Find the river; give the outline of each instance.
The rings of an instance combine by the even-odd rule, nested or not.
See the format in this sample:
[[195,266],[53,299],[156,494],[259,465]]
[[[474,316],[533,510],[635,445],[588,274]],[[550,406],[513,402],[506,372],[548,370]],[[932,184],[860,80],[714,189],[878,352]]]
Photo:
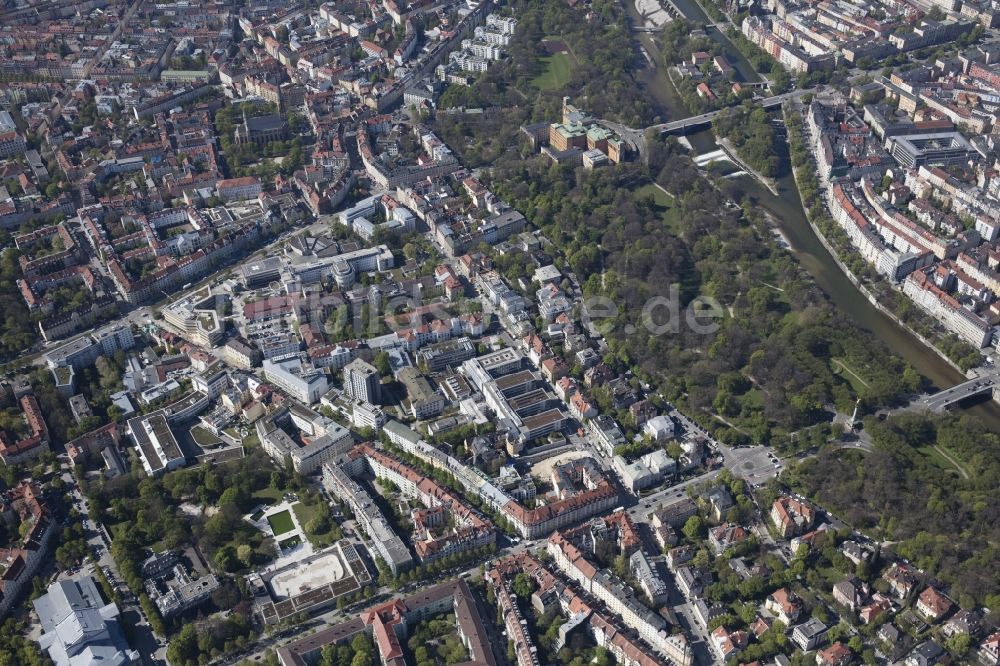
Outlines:
[[[854,285],[839,267],[806,220],[794,179],[786,168],[777,181],[779,196],[775,196],[765,187],[750,177],[740,177],[741,183],[756,203],[769,212],[790,245],[792,253],[836,306],[856,323],[883,341],[887,347],[904,358],[936,388],[946,388],[965,381],[965,377],[936,353],[928,348],[911,333],[875,307]],[[991,400],[983,400],[965,408],[966,412],[979,416],[994,432],[1000,432],[1000,405]],[[710,131],[705,131],[692,145],[700,145],[705,141],[715,144]],[[787,165],[787,146],[782,142],[778,147]]]
[[[917,339],[906,329],[872,305],[844,274],[808,224],[794,180],[786,166],[777,181],[778,197],[751,177],[741,177],[744,189],[755,202],[769,212],[790,245],[790,251],[837,307],[849,318],[884,342],[887,347],[904,358],[936,388],[946,388],[965,380],[963,375]],[[664,121],[681,118],[688,115],[662,64],[654,68],[644,67],[637,77],[644,86],[651,103]],[[1000,403],[988,399],[963,407],[963,411],[981,418],[993,432],[1000,432]],[[717,149],[715,138],[710,129],[687,136],[695,153],[705,153]],[[675,0],[676,4],[698,22],[707,21],[704,13],[693,0]],[[647,33],[638,33],[639,41],[656,62],[661,62],[655,40]],[[787,146],[782,140],[776,148],[787,166]],[[638,14],[632,4],[625,0],[632,21],[637,21]],[[741,63],[734,57],[738,65],[747,62],[740,54]],[[736,49],[726,40],[730,49]]]
[[[762,80],[751,64],[732,43],[725,34],[716,27],[695,0],[673,0],[674,5],[679,9],[694,23],[703,25],[707,36],[722,46],[723,51],[740,76],[741,80],[748,82],[758,82]],[[655,68],[645,68],[640,73],[640,78],[660,109],[667,111],[682,108],[681,100],[667,77],[667,67],[662,64]],[[651,34],[643,32],[636,34],[640,43],[657,63],[661,62],[659,51]],[[643,20],[635,6],[634,0],[622,0],[633,25],[642,25]]]

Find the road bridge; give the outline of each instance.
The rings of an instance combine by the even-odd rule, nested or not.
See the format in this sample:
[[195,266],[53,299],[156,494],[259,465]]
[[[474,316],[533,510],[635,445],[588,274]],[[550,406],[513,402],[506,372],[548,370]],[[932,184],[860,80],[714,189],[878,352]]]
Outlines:
[[[714,111],[643,128],[631,128],[613,121],[598,119],[599,124],[615,132],[641,154],[645,156],[645,135],[648,130],[653,130],[661,134],[685,134],[710,127],[712,120],[725,109],[720,109]],[[778,107],[786,101],[806,94],[810,90],[797,90],[758,100],[757,104],[766,109],[770,109]]]
[[[714,118],[726,109],[722,109],[699,115],[652,126],[646,129],[653,129],[661,133],[676,133],[685,134],[692,130],[702,129],[710,125]],[[796,91],[772,96],[759,101],[759,106],[766,109],[778,107],[785,101],[801,95],[806,91]]]
[[911,403],[910,408],[935,412],[943,412],[958,403],[973,398],[988,395],[992,398],[999,399],[998,390],[1000,390],[1000,372],[993,371],[931,395],[924,395]]

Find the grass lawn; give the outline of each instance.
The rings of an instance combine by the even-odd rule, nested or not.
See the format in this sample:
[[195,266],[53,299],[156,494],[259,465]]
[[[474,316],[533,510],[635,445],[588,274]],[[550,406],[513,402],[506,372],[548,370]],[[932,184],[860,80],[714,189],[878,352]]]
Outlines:
[[568,84],[574,68],[574,63],[572,58],[568,53],[560,52],[549,56],[544,56],[539,59],[545,64],[545,71],[530,83],[540,90],[559,90]]
[[936,466],[945,471],[954,471],[964,478],[968,478],[966,470],[959,463],[957,457],[949,451],[949,455],[956,461],[954,463],[943,454],[941,447],[930,445],[917,448],[916,450]]
[[284,510],[276,514],[270,515],[267,519],[273,533],[277,536],[288,532],[294,529],[294,523],[288,510]]
[[200,426],[191,429],[191,435],[195,442],[200,446],[212,446],[217,444],[220,442],[219,438],[206,429]]
[[867,388],[867,384],[860,374],[852,368],[839,359],[833,358],[830,362],[832,372],[844,379],[849,383],[854,394],[859,395],[863,389]]
[[636,197],[652,196],[657,207],[666,209],[673,207],[674,199],[665,192],[664,190],[652,183],[646,183],[635,190]]
[[681,230],[677,217],[677,211],[673,198],[659,187],[652,183],[648,183],[632,191],[636,199],[644,198],[648,196],[653,198],[654,204],[656,209],[664,223],[672,233],[678,234]]
[[304,527],[310,519],[311,520],[316,514],[316,509],[313,505],[308,505],[303,502],[298,502],[292,507],[299,524]]
[[742,406],[752,408],[763,408],[764,400],[764,396],[760,389],[755,387],[750,389],[743,395],[739,397],[740,403]]
[[269,487],[254,492],[253,497],[255,500],[268,505],[277,503],[282,500],[284,493],[272,485],[267,486]]
[[[298,521],[304,531],[310,520],[317,514],[319,505],[308,505],[303,502],[299,502],[293,505],[293,510]],[[323,533],[314,535],[310,534],[305,534],[314,547],[321,548],[331,545],[337,540],[332,529]]]

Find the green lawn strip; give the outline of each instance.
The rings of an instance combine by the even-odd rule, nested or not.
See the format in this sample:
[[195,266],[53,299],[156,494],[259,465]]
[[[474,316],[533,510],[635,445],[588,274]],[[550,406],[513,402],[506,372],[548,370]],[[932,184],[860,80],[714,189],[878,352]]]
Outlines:
[[295,526],[290,513],[287,509],[276,514],[270,515],[267,518],[273,532],[277,537],[292,530]]
[[569,82],[574,66],[571,56],[567,53],[560,52],[549,56],[544,56],[539,59],[545,64],[545,71],[532,81],[532,85],[542,91],[554,91],[562,89]]

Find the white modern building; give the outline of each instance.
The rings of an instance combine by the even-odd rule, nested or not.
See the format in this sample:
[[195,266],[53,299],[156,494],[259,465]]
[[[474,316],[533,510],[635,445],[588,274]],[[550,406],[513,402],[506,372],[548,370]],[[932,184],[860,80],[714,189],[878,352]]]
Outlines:
[[190,342],[203,347],[211,347],[220,343],[223,338],[225,327],[216,310],[216,298],[213,294],[211,288],[206,288],[190,294],[167,305],[160,312],[165,323],[172,329]]
[[664,450],[658,449],[641,457],[630,463],[621,456],[613,456],[613,466],[626,488],[633,492],[658,485],[662,482],[666,475],[671,474],[676,470],[676,461],[666,454]]
[[196,374],[191,377],[193,389],[206,394],[213,400],[219,397],[229,384],[229,378],[225,368],[219,363],[215,363],[213,367],[209,367],[206,371]]
[[655,441],[660,442],[672,439],[676,436],[676,425],[670,417],[662,415],[658,415],[648,420],[643,428],[644,433],[648,435]]
[[140,459],[147,474],[154,476],[184,466],[185,458],[161,410],[147,416],[136,417],[128,421],[129,432],[136,444]]
[[134,347],[134,337],[131,327],[126,324],[112,324],[96,331],[92,335],[83,336],[59,346],[44,355],[49,368],[56,368],[62,366],[68,366],[78,370],[93,364],[97,357],[102,355],[109,356],[120,350],[127,350]]
[[118,619],[120,612],[114,603],[105,604],[92,577],[87,576],[74,580],[61,580],[50,585],[46,593],[32,602],[42,626],[42,634],[38,639],[39,646],[46,651],[56,666],[122,666],[141,663],[139,654],[129,648]]
[[367,402],[361,401],[355,401],[352,407],[351,416],[352,425],[358,428],[371,428],[377,431],[387,422],[388,418],[382,408]]
[[276,361],[268,359],[264,360],[263,365],[264,374],[267,381],[294,398],[307,405],[317,402],[328,389],[328,381],[322,370],[318,369],[303,361],[301,357],[297,356]]

